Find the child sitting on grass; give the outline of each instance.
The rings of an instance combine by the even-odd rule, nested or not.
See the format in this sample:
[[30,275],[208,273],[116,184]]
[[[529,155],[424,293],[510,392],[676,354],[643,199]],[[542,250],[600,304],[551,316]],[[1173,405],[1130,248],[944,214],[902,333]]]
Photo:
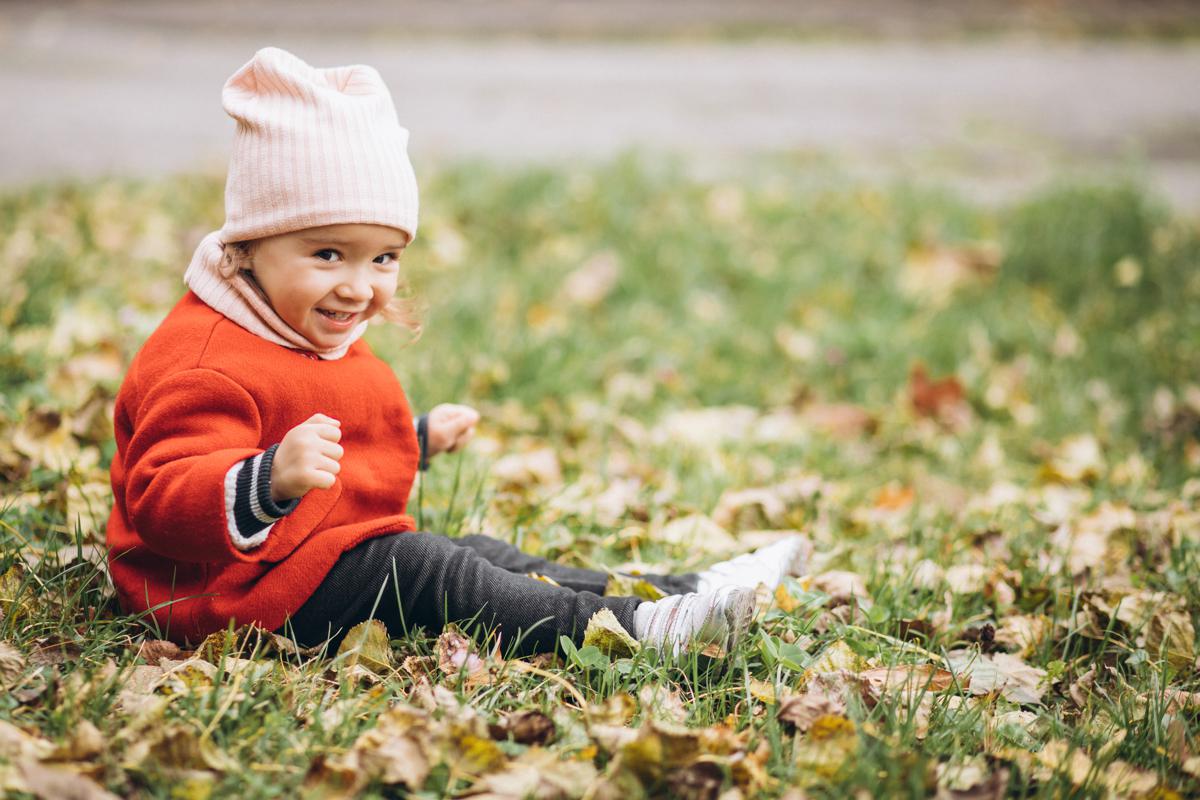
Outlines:
[[[117,451],[111,466],[115,503],[107,529],[111,573],[125,611],[146,614],[172,640],[191,644],[231,623],[253,623],[291,635],[304,645],[339,640],[352,625],[375,616],[396,636],[408,625],[439,631],[445,621],[478,620],[525,653],[554,650],[561,634],[580,642],[590,616],[606,607],[640,642],[676,654],[694,639],[731,644],[751,619],[754,586],[799,571],[807,554],[807,540],[797,536],[697,574],[646,577],[669,595],[658,601],[602,596],[608,575],[538,559],[488,536],[451,537],[418,531],[404,507],[418,468],[427,457],[465,445],[480,417],[467,406],[442,404],[415,422],[398,380],[360,337],[373,316],[417,327],[395,297],[400,279],[398,259],[417,231],[417,187],[407,153],[408,132],[399,125],[389,92],[374,68],[358,65],[318,70],[278,48],[263,48],[225,83],[222,105],[238,123],[225,191],[226,223],[201,241],[184,278],[189,289],[137,354],[119,392],[115,412]],[[526,577],[528,572],[544,573],[561,586]]]

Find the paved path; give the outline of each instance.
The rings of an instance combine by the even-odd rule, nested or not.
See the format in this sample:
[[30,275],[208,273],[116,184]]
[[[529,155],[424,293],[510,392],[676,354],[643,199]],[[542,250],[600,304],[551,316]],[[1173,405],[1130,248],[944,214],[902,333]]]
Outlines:
[[778,152],[836,155],[858,172],[887,177],[898,173],[948,181],[980,199],[1002,201],[1044,180],[1064,165],[1096,174],[1119,165],[1142,164],[1154,186],[1182,210],[1200,210],[1200,45],[1006,39],[928,44],[913,41],[756,43],[407,38],[337,27],[327,33],[200,30],[93,17],[40,5],[15,13],[0,5],[0,185],[16,185],[39,179],[112,173],[142,175],[223,167],[233,126],[219,106],[222,81],[264,44],[278,44],[321,66],[365,61],[378,67],[392,88],[402,120],[410,129],[417,164],[471,155],[514,161],[564,161],[609,157],[630,148],[684,153],[700,164],[726,169],[752,154]]

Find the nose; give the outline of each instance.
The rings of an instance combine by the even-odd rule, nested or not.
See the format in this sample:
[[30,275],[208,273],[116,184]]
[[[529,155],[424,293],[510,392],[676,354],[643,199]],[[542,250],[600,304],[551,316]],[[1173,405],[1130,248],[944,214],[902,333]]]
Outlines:
[[350,272],[339,285],[336,290],[337,294],[344,299],[357,302],[365,302],[371,299],[373,293],[369,276],[365,270],[355,269]]

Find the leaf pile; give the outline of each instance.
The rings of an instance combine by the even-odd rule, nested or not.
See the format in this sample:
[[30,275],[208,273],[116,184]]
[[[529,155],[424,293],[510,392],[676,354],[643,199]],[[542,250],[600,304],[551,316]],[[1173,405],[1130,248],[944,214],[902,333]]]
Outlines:
[[1179,797],[1200,795],[1200,681],[1196,645],[1200,581],[1200,232],[1130,186],[1056,186],[1003,211],[983,211],[940,193],[902,185],[883,191],[792,163],[737,183],[696,181],[675,167],[629,159],[589,171],[445,169],[424,180],[422,233],[405,259],[408,280],[429,306],[425,337],[415,344],[383,326],[369,332],[374,349],[392,363],[417,408],[461,400],[483,411],[479,435],[465,453],[438,459],[408,503],[423,529],[496,535],[532,553],[609,573],[608,594],[658,596],[646,573],[691,570],[801,531],[815,544],[806,572],[760,594],[755,623],[729,653],[710,646],[668,663],[602,616],[556,653],[523,659],[466,623],[439,631],[360,625],[334,652],[243,627],[183,649],[117,608],[103,559],[113,399],[132,354],[182,292],[181,273],[199,236],[221,224],[219,179],[33,188],[0,200],[0,675],[0,785],[5,793],[41,797],[469,796],[495,798],[936,796],[941,797]]

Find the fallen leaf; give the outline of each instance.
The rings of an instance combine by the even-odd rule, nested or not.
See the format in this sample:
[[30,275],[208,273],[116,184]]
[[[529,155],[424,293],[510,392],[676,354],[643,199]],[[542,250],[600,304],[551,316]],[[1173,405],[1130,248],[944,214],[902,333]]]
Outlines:
[[898,690],[907,698],[927,692],[942,692],[955,685],[954,675],[947,670],[934,667],[928,664],[903,664],[867,669],[858,673],[858,678],[869,693],[877,697]]
[[382,675],[390,672],[392,668],[392,652],[386,627],[380,620],[370,619],[352,627],[339,646],[337,656],[345,669],[361,667],[375,674]]
[[620,276],[620,263],[616,255],[611,251],[604,251],[593,256],[567,276],[560,289],[560,297],[564,302],[590,308],[594,307],[606,298],[615,287]]
[[934,380],[930,378],[923,364],[917,363],[910,370],[908,391],[911,407],[918,416],[933,419],[954,430],[963,430],[973,417],[970,406],[967,402],[965,389],[955,376]]
[[938,243],[924,243],[912,248],[908,253],[898,280],[899,291],[911,299],[926,302],[936,308],[945,305],[961,287],[990,280],[999,269],[1003,253],[997,243],[988,241],[953,245]]
[[1046,688],[1047,671],[1026,664],[1019,657],[1004,653],[985,655],[966,650],[955,650],[946,654],[949,668],[968,686],[970,694],[981,695],[997,692],[1008,701],[1024,705],[1041,704]]
[[665,525],[653,537],[663,543],[696,550],[703,553],[725,553],[737,548],[737,541],[727,530],[705,515],[695,514],[673,520]]
[[840,693],[821,688],[810,687],[804,694],[786,696],[780,700],[777,715],[778,720],[792,725],[801,732],[807,732],[818,718],[829,716],[844,716],[846,712],[846,705]]
[[24,786],[24,790],[43,800],[118,800],[117,795],[110,793],[90,778],[83,776],[64,768],[45,766],[31,760],[22,760],[17,762],[17,767]]
[[858,752],[858,737],[856,728],[852,722],[841,716],[825,715],[814,719],[806,735],[797,734],[798,740],[794,747],[793,763],[807,780],[832,778],[839,772],[843,765]]
[[511,737],[517,744],[545,746],[556,737],[556,724],[542,712],[534,710],[525,710],[506,715],[499,723],[488,730],[496,740]]
[[492,679],[487,662],[476,654],[474,641],[451,624],[445,628],[438,638],[436,648],[438,666],[442,673],[449,676],[456,676],[465,673],[467,685],[485,685],[491,683]]
[[621,658],[633,655],[641,646],[624,628],[610,609],[602,608],[589,619],[584,635],[583,646],[594,646],[611,657]]
[[666,596],[665,592],[645,579],[619,573],[610,573],[604,591],[604,596],[629,597],[639,597],[643,599],[652,601],[660,599]]

